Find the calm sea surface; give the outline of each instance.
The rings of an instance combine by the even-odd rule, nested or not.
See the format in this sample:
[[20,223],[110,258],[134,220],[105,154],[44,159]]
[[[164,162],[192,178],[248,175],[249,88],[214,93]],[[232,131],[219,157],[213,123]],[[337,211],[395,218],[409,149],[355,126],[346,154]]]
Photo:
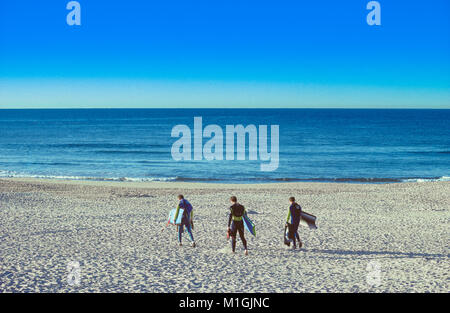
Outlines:
[[[389,182],[411,180],[450,180],[450,110],[372,110],[332,109],[92,109],[80,110],[0,110],[0,177],[33,177],[75,179],[164,181],[259,182],[288,181]],[[170,149],[177,138],[171,138],[171,129],[178,124],[186,124],[193,130],[194,116],[203,117],[203,127],[209,124],[217,124],[225,131],[226,124],[280,125],[279,168],[272,172],[260,172],[261,161],[173,161]]]

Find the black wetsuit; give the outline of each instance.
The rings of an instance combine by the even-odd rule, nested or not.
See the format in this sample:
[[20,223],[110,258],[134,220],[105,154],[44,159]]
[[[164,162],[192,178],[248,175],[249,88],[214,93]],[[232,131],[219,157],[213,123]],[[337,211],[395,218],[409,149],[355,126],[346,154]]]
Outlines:
[[289,231],[289,238],[294,241],[293,242],[294,247],[296,246],[296,242],[297,240],[301,246],[301,241],[298,233],[298,229],[301,217],[301,210],[302,210],[300,205],[296,203],[292,203],[289,209],[287,220]]
[[229,217],[228,226],[231,230],[232,244],[232,251],[234,252],[235,251],[236,243],[236,235],[238,231],[245,250],[247,250],[247,242],[244,236],[244,226],[242,218],[245,212],[245,208],[240,204],[236,203],[230,207],[230,213]]

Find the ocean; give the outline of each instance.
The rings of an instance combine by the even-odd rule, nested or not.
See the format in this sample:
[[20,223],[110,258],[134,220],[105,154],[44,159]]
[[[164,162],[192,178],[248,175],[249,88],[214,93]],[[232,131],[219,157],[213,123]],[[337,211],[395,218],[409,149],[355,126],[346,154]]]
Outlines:
[[[412,181],[450,180],[450,110],[331,109],[42,109],[16,110],[2,109],[0,113],[0,177],[25,177],[130,181],[177,181],[247,183],[302,181],[381,183]],[[171,138],[172,127],[179,124],[187,124],[193,131],[194,117],[202,117],[203,125],[216,124],[225,129],[225,125],[279,125],[279,166],[275,171],[265,172],[260,170],[261,160],[206,160],[174,161],[171,154],[172,145],[178,138]]]

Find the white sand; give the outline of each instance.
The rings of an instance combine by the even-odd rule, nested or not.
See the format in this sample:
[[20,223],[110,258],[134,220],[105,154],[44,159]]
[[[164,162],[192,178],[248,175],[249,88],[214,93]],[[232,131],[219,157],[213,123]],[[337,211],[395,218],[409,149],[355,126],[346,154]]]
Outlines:
[[[282,292],[449,292],[449,258],[450,182],[409,183],[374,185],[352,184],[296,183],[256,185],[235,185],[172,183],[149,183],[58,181],[23,179],[1,179],[0,184],[0,292]],[[232,255],[226,237],[228,198],[235,194],[246,209],[258,212],[250,216],[257,225],[257,239],[246,233],[251,254],[245,257],[239,240],[236,254]],[[299,251],[292,251],[282,244],[282,234],[288,206],[287,198],[296,195],[304,210],[317,216],[319,229],[314,231],[301,227],[299,232],[305,247]],[[177,245],[175,228],[171,226],[163,230],[169,210],[177,205],[177,193],[183,193],[194,206],[196,216],[194,235],[198,244],[198,248],[190,248],[186,233],[183,248]],[[67,283],[67,264],[71,261],[80,261],[80,284],[72,286]],[[368,268],[380,268],[380,272],[367,273]]]

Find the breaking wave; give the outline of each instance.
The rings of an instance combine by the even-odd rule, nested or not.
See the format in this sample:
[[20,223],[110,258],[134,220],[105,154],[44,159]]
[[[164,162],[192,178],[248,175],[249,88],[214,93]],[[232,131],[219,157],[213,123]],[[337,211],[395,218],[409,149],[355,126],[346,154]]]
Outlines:
[[227,183],[256,183],[291,182],[323,182],[346,183],[391,183],[414,182],[427,182],[450,181],[450,176],[432,177],[391,178],[328,178],[324,177],[316,178],[281,178],[259,177],[218,178],[198,177],[181,177],[177,176],[171,177],[105,177],[83,176],[46,175],[34,174],[18,173],[11,171],[0,170],[0,178],[31,178],[46,179],[69,180],[109,181],[126,182],[208,182],[212,183],[216,182]]

